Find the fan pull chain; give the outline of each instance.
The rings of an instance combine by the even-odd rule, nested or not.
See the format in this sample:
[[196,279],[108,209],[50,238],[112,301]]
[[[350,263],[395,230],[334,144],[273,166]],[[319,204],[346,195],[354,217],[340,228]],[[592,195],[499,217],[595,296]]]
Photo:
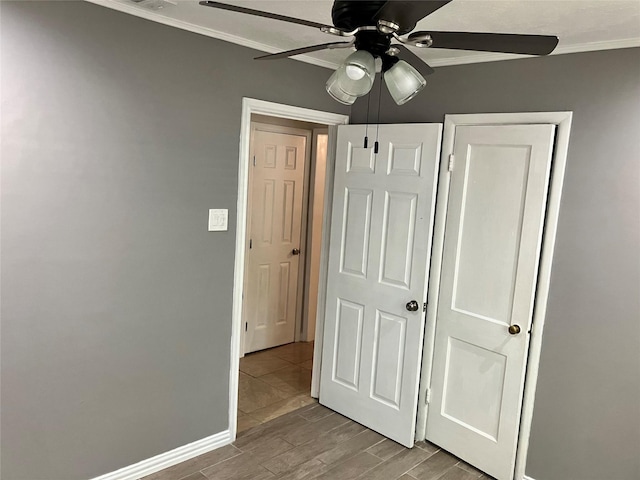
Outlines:
[[374,154],[377,154],[379,150],[379,144],[378,139],[379,127],[380,109],[381,105],[382,77],[379,82],[376,82],[379,84],[378,103],[377,107],[378,107],[377,113],[376,130],[376,139],[374,145]]
[[365,134],[364,141],[364,149],[368,148],[368,131],[369,111],[371,96],[370,92],[368,95],[368,99],[367,106]]

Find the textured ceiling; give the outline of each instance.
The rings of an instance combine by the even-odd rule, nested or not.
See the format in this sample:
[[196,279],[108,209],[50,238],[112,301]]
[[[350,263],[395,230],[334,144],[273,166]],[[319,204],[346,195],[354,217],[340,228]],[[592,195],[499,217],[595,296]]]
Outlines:
[[[542,34],[556,35],[561,39],[555,53],[563,53],[640,46],[640,0],[455,0],[418,23],[417,29],[430,30]],[[146,0],[140,4],[127,0],[88,0],[96,3],[157,21],[268,52],[276,52],[321,43],[340,41],[338,37],[325,34],[312,28],[200,6],[196,0]],[[332,1],[318,0],[224,0],[228,3],[329,24]],[[437,49],[417,49],[413,51],[433,66],[500,60],[521,57],[513,55]],[[313,53],[293,58],[329,67],[335,67],[349,54],[351,50],[334,50]],[[158,2],[162,2],[162,9],[153,9]]]

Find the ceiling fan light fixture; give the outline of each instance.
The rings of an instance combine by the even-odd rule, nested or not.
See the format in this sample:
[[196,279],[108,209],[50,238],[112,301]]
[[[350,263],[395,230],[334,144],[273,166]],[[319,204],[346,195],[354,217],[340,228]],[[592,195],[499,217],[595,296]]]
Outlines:
[[365,95],[371,90],[375,77],[375,59],[371,53],[363,50],[358,50],[349,56],[340,68],[336,72],[338,85],[346,95],[357,97]]
[[401,60],[384,73],[384,80],[390,93],[396,104],[403,105],[416,96],[426,85],[426,81],[422,75],[413,67],[405,61]]
[[355,101],[357,97],[349,94],[345,93],[340,86],[340,77],[339,73],[342,67],[333,73],[329,79],[326,84],[326,89],[330,96],[335,100],[343,104],[348,105],[352,105]]

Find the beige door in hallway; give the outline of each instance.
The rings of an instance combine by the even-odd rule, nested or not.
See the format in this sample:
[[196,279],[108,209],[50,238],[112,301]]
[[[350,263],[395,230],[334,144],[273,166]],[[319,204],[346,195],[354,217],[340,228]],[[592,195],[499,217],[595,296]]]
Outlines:
[[251,352],[293,342],[295,338],[295,329],[301,306],[299,280],[302,274],[300,267],[304,265],[301,243],[302,227],[305,215],[305,169],[308,162],[311,132],[293,128],[253,123],[249,200],[249,220],[244,302],[245,352]]

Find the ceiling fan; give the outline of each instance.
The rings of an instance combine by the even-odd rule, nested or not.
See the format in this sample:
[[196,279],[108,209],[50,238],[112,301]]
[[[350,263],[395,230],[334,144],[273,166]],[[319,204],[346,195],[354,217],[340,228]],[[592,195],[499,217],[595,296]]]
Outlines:
[[348,57],[329,79],[326,86],[328,93],[336,100],[350,106],[359,97],[365,95],[371,90],[375,77],[375,57],[382,60],[382,73],[389,92],[398,105],[404,104],[420,92],[426,84],[424,76],[434,73],[433,69],[406,47],[456,49],[534,55],[547,55],[553,51],[559,42],[557,36],[490,33],[433,31],[412,31],[419,21],[453,0],[419,0],[415,1],[385,0],[362,1],[358,0],[335,0],[332,9],[333,26],[306,20],[214,1],[204,0],[200,5],[292,23],[318,29],[325,33],[350,39],[345,41],[320,44],[257,57],[257,61],[279,59],[326,49],[348,48],[355,47],[356,51]]

